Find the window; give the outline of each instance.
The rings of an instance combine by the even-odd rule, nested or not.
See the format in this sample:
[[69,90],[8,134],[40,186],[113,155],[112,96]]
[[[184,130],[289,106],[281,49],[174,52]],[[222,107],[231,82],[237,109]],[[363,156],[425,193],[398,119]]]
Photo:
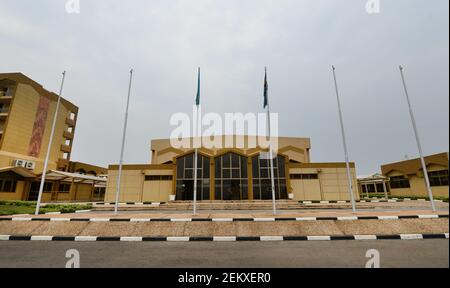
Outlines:
[[44,187],[43,192],[46,193],[51,193],[53,189],[53,183],[49,182],[45,182],[44,185]]
[[434,187],[443,186],[448,186],[449,184],[449,171],[447,170],[443,170],[441,171],[429,172],[430,185]]
[[388,191],[384,191],[384,185],[381,183],[376,184],[377,186],[377,192],[383,193]]
[[162,175],[164,176],[156,175],[146,175],[145,177],[145,181],[172,181],[173,179],[173,177],[169,175]]
[[319,179],[319,178],[318,174],[291,174],[290,177],[291,179],[296,180],[315,180]]
[[403,176],[395,176],[390,178],[390,187],[393,189],[399,189],[406,188],[410,188],[410,184],[409,179]]
[[[193,200],[194,194],[194,175],[195,170],[194,166],[195,154],[194,153],[178,158],[176,161],[177,166],[176,185],[176,199],[179,200],[186,201]],[[208,157],[198,154],[197,163],[197,200],[210,200],[210,160]]]
[[215,158],[215,200],[248,200],[248,158],[235,153],[228,153]]
[[71,184],[60,184],[59,187],[59,193],[68,193],[70,192]]
[[[252,158],[253,172],[253,191],[255,200],[268,200],[272,199],[272,186],[270,166],[270,160],[265,158],[259,155]],[[279,155],[278,157],[273,160],[273,165],[275,185],[275,195],[276,199],[288,199],[286,179],[285,162],[285,158]]]
[[9,180],[3,179],[5,180],[0,179],[0,192],[13,193],[17,190],[16,189],[17,181],[13,180]]

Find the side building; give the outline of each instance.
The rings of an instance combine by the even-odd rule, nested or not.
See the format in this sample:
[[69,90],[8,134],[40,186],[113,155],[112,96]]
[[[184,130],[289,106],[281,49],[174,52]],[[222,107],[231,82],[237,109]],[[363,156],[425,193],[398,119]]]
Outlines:
[[[203,148],[199,149],[198,166],[198,188],[197,199],[201,201],[239,201],[268,200],[272,199],[272,194],[269,161],[263,156],[267,154],[267,150],[259,148],[237,148],[241,147],[255,147],[248,143],[256,143],[253,136],[222,136],[221,140],[224,148],[226,143],[234,143],[233,148],[219,149],[211,149]],[[121,184],[120,202],[150,202],[189,201],[193,199],[194,189],[194,150],[173,148],[169,139],[152,141],[151,148],[152,164],[142,165],[124,165]],[[323,201],[350,200],[345,163],[311,163],[310,154],[311,145],[309,138],[294,138],[280,137],[278,154],[274,162],[276,198],[281,199]],[[105,201],[114,203],[118,174],[118,165],[110,165],[108,173],[108,181]],[[358,200],[355,164],[351,163],[354,192],[355,196]],[[235,144],[244,142],[243,146]],[[192,143],[192,138],[186,140]]]
[[[45,159],[49,143],[52,124],[57,105],[58,95],[48,91],[41,85],[28,77],[20,73],[0,73],[0,200],[36,200],[39,189],[40,176],[43,172]],[[79,164],[70,162],[79,108],[65,99],[61,97],[61,104],[59,108],[54,137],[52,142],[48,168],[49,172],[57,171],[71,174],[47,179],[43,201],[80,201],[91,200],[92,198],[83,193],[77,195],[76,191],[84,189],[100,190],[101,185],[105,186],[106,179],[77,173],[76,168]],[[105,173],[106,169],[92,166],[85,172]]]
[[[409,160],[392,163],[381,166],[382,174],[389,178],[389,186],[391,196],[395,196],[428,197],[423,171],[419,157],[418,159]],[[436,197],[449,198],[449,156],[448,152],[443,153],[432,155],[425,158],[433,194]]]

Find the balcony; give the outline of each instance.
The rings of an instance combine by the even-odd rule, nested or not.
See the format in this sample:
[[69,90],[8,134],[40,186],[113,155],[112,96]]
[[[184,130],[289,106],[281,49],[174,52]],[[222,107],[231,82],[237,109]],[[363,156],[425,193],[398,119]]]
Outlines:
[[69,160],[64,159],[60,158],[57,163],[58,167],[58,169],[62,168],[66,168],[69,164]]
[[0,108],[0,119],[5,118],[9,115],[9,108]]
[[0,92],[0,103],[10,103],[12,99],[12,96],[6,96]]
[[75,127],[75,120],[68,118],[66,118],[66,124],[70,126],[68,127]]
[[73,139],[73,133],[69,132],[70,131],[65,131],[63,135],[64,138],[71,140]]
[[72,152],[71,151],[71,146],[67,145],[61,145],[61,151],[68,153]]

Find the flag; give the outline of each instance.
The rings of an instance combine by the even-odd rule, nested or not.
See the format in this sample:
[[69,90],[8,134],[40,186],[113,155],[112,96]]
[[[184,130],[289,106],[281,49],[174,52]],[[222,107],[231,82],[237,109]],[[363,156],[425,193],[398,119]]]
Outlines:
[[196,106],[200,106],[200,97],[201,99],[200,95],[201,97],[200,90],[201,81],[200,66],[198,69],[198,87],[196,99]]
[[265,109],[268,105],[268,89],[267,72],[267,67],[265,70],[264,90],[264,107]]

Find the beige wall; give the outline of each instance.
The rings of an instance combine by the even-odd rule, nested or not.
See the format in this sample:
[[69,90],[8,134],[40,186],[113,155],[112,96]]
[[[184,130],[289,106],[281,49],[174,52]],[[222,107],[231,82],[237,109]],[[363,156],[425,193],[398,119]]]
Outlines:
[[[153,175],[164,176],[164,175],[173,176],[173,170],[162,169],[124,169],[121,180],[121,194],[119,198],[119,202],[169,202],[173,189],[173,181],[145,181],[145,175]],[[117,187],[118,170],[113,170],[109,169],[108,178],[105,200],[107,202],[115,202]]]
[[[409,175],[407,176],[410,182],[410,188],[396,189],[391,189],[391,196],[407,196],[428,197],[428,193],[426,187],[425,180],[421,171],[417,174]],[[434,196],[439,197],[449,197],[449,186],[442,186],[440,187],[432,187],[432,192]],[[439,165],[431,165],[428,167],[428,172],[441,171],[449,168]],[[404,176],[401,172],[396,171],[392,171],[388,176],[390,177],[399,176]]]
[[[325,168],[290,168],[290,174],[318,174],[320,179],[312,180],[291,180],[292,193],[294,194],[294,200],[299,201],[348,201],[350,198],[346,168]],[[355,169],[353,167],[351,171],[353,179],[353,191],[356,200],[359,200],[359,195],[357,185]]]

